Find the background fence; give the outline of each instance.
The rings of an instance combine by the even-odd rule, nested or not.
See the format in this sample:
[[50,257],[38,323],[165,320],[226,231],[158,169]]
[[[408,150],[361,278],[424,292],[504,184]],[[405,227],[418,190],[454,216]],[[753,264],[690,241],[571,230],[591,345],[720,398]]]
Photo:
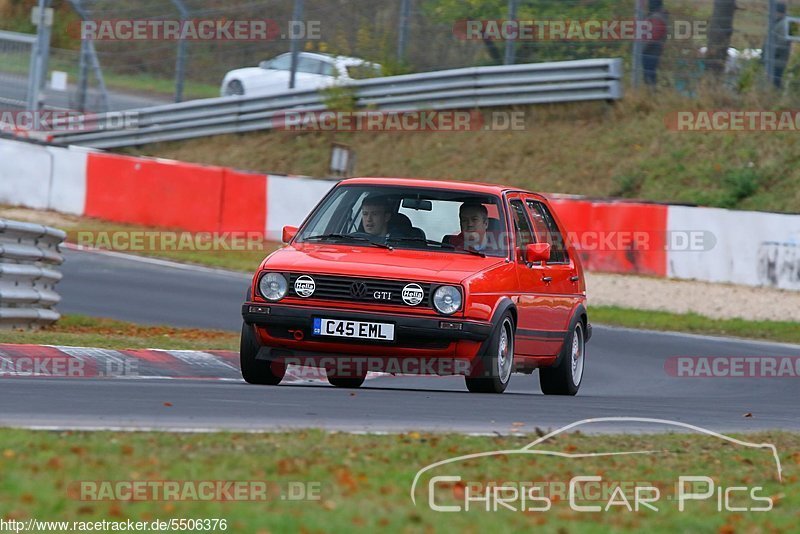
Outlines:
[[[476,1],[434,0],[304,0],[301,20],[318,23],[319,39],[299,39],[299,49],[360,57],[384,65],[385,75],[478,66],[613,57],[623,58],[626,72],[633,72],[635,43],[630,40],[539,39],[511,42],[496,38],[464,39],[458,21],[510,19],[548,21],[601,20],[632,20],[638,15],[648,17],[648,0],[487,0]],[[286,36],[267,41],[167,41],[161,40],[95,41],[96,56],[110,95],[106,101],[96,75],[89,68],[87,111],[133,108],[174,101],[176,96],[183,100],[218,96],[220,83],[226,71],[252,65],[290,50],[291,41]],[[284,29],[292,18],[296,0],[146,0],[124,3],[113,0],[52,0],[56,9],[50,69],[69,72],[69,94],[60,100],[67,107],[78,109],[80,46],[78,27],[79,13],[89,20],[152,19],[273,19]],[[765,69],[756,57],[764,43],[768,25],[768,2],[764,0],[731,0],[727,3],[735,7],[731,26],[720,29],[730,33],[731,59],[723,70],[727,86],[734,91],[745,91],[760,85]],[[666,41],[661,59],[658,84],[693,97],[710,66],[703,48],[708,46],[708,32],[702,28],[686,36],[674,36]],[[708,21],[714,16],[715,0],[664,0],[670,27]],[[0,28],[33,33],[29,10],[37,1],[0,2]],[[792,59],[786,72],[787,93],[800,90],[800,61]],[[800,15],[800,6],[789,3],[789,15]]]
[[54,286],[63,276],[54,267],[64,262],[59,247],[67,235],[63,231],[41,225],[0,219],[0,328],[20,328],[52,323],[59,319],[60,315],[53,307],[60,301],[60,297],[55,291]]

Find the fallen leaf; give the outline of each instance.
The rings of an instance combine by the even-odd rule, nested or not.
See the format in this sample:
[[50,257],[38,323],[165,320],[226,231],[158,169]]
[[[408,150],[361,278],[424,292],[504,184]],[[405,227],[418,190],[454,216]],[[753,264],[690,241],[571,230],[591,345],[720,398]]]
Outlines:
[[50,459],[46,464],[48,468],[55,470],[60,469],[64,466],[60,458],[55,456],[51,458]]
[[748,418],[752,418],[753,416],[753,414],[749,412],[743,415],[743,417]]
[[10,459],[15,457],[15,451],[14,451],[10,449],[6,449],[5,451],[4,449],[3,456],[6,458]]
[[170,402],[165,402],[162,404],[166,407],[171,407],[174,405]]
[[343,469],[339,469],[336,473],[336,479],[338,484],[346,489],[349,494],[356,491],[358,486],[356,480],[352,475],[349,470]]
[[525,425],[525,423],[523,422],[512,422],[512,427],[520,427]]

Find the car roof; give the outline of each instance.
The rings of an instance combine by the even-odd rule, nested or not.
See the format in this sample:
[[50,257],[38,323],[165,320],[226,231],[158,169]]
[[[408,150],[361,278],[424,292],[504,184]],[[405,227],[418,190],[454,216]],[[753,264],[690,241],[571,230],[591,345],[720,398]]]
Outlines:
[[[364,59],[354,57],[344,56],[336,56],[328,54],[315,52],[307,52],[303,51],[298,53],[299,56],[321,60],[327,62],[338,62],[347,66],[352,66],[364,64],[372,64]],[[286,53],[280,55],[282,56],[291,55],[291,51]]]
[[423,187],[439,189],[449,189],[496,195],[501,195],[505,192],[516,191],[542,196],[539,194],[517,188],[497,184],[477,182],[457,181],[450,181],[408,178],[376,177],[360,177],[345,179],[340,182],[341,185],[378,185],[401,186]]

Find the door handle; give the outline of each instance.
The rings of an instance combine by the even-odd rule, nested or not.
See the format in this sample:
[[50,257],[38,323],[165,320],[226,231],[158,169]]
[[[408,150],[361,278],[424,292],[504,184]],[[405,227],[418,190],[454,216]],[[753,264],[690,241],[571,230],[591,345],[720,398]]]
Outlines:
[[550,276],[544,276],[542,279],[543,282],[548,283],[552,282],[552,279],[554,279]]
[[569,278],[571,282],[576,282],[580,280],[580,277],[576,275]]

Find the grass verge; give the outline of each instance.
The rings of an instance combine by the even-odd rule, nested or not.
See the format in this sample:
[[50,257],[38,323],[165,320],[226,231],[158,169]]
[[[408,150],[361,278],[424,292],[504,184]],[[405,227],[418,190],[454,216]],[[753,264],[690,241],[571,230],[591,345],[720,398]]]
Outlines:
[[[733,532],[788,531],[794,529],[800,516],[799,453],[795,451],[800,435],[779,432],[745,436],[744,441],[774,443],[783,465],[783,482],[777,480],[775,461],[768,450],[744,448],[709,436],[678,434],[636,435],[562,435],[538,448],[560,453],[625,451],[651,448],[658,451],[657,462],[652,455],[576,459],[552,456],[514,455],[494,456],[441,466],[420,477],[414,506],[409,496],[416,471],[434,462],[476,452],[519,449],[537,436],[483,437],[411,433],[396,435],[332,434],[313,430],[266,434],[213,433],[203,434],[88,432],[54,432],[1,429],[0,494],[5,520],[141,521],[212,518],[225,519],[229,532],[336,532],[383,529],[414,532],[459,531],[522,531],[534,528],[562,532],[654,531]],[[472,501],[468,512],[446,513],[431,510],[428,503],[428,485],[433,475],[461,476],[461,481],[437,481],[434,486],[436,504],[465,507],[467,495],[478,496],[490,485],[540,486],[551,505],[545,512],[542,498],[526,501],[506,501],[515,511],[499,506],[497,511],[485,511],[485,501]],[[569,481],[577,475],[600,475],[600,484],[578,484],[572,493],[576,504],[605,507],[617,485],[633,507],[634,487],[658,487],[660,498],[652,503],[658,511],[643,507],[631,512],[621,503],[604,512],[578,512],[569,507]],[[249,487],[267,488],[263,493],[246,493],[255,500],[210,501],[206,491],[192,500],[189,490],[203,481],[257,481]],[[717,491],[736,486],[755,488],[756,497],[773,499],[772,511],[718,511]],[[686,511],[679,512],[675,485],[681,475],[700,475],[712,478],[716,491],[706,500],[686,501]],[[152,493],[139,494],[144,500],[131,501],[118,481],[177,482],[179,496],[190,500],[151,499]],[[766,506],[746,493],[735,492],[727,504],[749,509]]]
[[609,306],[591,306],[589,312],[592,323],[643,329],[713,335],[792,343],[800,343],[800,328],[796,322],[754,321],[739,319],[715,319],[692,313],[685,314],[624,308]]
[[157,348],[162,349],[207,350],[231,350],[238,351],[239,337],[238,333],[199,329],[164,326],[147,326],[109,319],[89,317],[81,315],[65,315],[55,324],[36,331],[3,331],[2,339],[4,343],[61,345],[66,346],[80,346],[117,349]]

